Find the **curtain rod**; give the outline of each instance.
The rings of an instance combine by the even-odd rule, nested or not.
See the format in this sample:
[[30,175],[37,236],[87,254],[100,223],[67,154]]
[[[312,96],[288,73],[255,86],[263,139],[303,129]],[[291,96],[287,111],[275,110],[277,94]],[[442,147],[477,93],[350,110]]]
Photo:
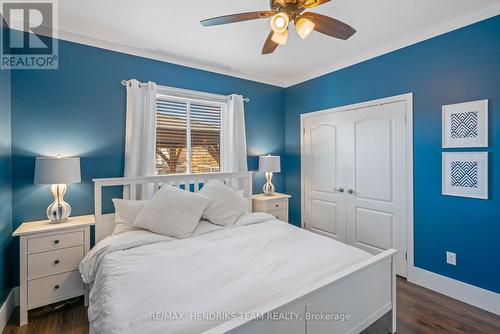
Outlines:
[[[121,80],[121,84],[124,86],[126,86],[128,82],[128,80]],[[250,102],[250,99],[244,97],[243,100],[245,102]],[[228,97],[229,96],[220,95],[220,96],[225,98],[227,101]],[[158,85],[158,87],[164,87],[170,89],[170,87],[169,87]],[[206,93],[209,94],[213,95],[217,95],[219,94]],[[180,90],[184,90],[182,89],[177,89]],[[187,91],[186,89],[185,91]]]

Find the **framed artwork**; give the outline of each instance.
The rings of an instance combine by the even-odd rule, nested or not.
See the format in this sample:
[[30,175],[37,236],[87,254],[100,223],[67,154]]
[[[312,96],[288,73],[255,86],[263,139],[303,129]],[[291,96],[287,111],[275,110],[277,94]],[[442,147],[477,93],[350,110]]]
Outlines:
[[470,102],[442,106],[442,148],[459,148],[484,147],[488,147],[488,100],[482,100]]
[[467,153],[461,152],[444,152],[442,158],[442,191],[443,195],[466,197],[484,199],[488,199],[488,152]]

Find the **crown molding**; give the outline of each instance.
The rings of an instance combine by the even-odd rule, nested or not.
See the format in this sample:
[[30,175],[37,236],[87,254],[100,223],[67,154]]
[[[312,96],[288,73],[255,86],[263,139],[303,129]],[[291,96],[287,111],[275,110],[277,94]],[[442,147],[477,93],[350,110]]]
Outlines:
[[438,36],[478,22],[498,15],[500,14],[500,3],[497,3],[475,12],[455,19],[447,22],[423,32],[402,38],[395,42],[389,43],[377,49],[372,50],[353,57],[347,61],[331,64],[296,77],[292,80],[286,81],[286,88],[299,84],[304,82],[339,70],[377,57]]
[[109,41],[102,40],[74,33],[59,29],[58,31],[59,39],[75,43],[108,50],[169,63],[196,69],[215,73],[243,79],[285,88],[286,83],[283,81],[275,80],[248,73],[244,73],[220,64],[210,64],[195,60],[188,60],[182,57],[167,55],[157,52],[142,49]]
[[199,60],[188,60],[184,57],[168,55],[135,47],[95,38],[75,33],[60,29],[57,29],[56,39],[107,50],[140,57],[146,58],[177,65],[224,75],[242,79],[285,88],[286,82],[262,77],[257,75],[241,72],[223,65],[214,63],[209,64]]

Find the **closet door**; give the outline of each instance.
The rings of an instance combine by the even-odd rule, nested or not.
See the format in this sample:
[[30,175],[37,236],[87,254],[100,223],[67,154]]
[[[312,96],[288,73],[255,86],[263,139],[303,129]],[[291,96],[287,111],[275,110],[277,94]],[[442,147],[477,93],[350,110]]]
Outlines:
[[357,110],[348,114],[348,121],[346,128],[346,146],[348,154],[346,162],[349,166],[346,170],[346,200],[347,242],[355,246],[374,254],[393,247],[399,251],[397,256],[400,264],[396,270],[399,275],[406,276],[406,264],[405,260],[406,244],[405,218],[406,214],[406,167],[405,102],[395,102],[387,104],[373,106]]
[[333,238],[342,241],[346,242],[345,197],[345,189],[341,189],[345,184],[343,167],[345,139],[345,123],[342,112],[335,114],[319,115],[304,120],[304,149],[303,154],[304,192],[304,228]]

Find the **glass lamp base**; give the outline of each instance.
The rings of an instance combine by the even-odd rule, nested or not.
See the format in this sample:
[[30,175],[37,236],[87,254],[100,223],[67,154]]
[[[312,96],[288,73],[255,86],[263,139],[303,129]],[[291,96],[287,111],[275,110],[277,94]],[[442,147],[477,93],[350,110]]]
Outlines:
[[272,183],[272,173],[270,172],[266,172],[266,182],[263,187],[263,193],[268,196],[270,196],[274,194],[275,190],[275,188],[273,184]]
[[47,216],[51,223],[61,223],[67,221],[71,213],[71,206],[64,201],[64,195],[66,191],[66,185],[62,184],[56,184],[51,187],[52,194],[54,195],[54,202],[48,207],[46,212]]

